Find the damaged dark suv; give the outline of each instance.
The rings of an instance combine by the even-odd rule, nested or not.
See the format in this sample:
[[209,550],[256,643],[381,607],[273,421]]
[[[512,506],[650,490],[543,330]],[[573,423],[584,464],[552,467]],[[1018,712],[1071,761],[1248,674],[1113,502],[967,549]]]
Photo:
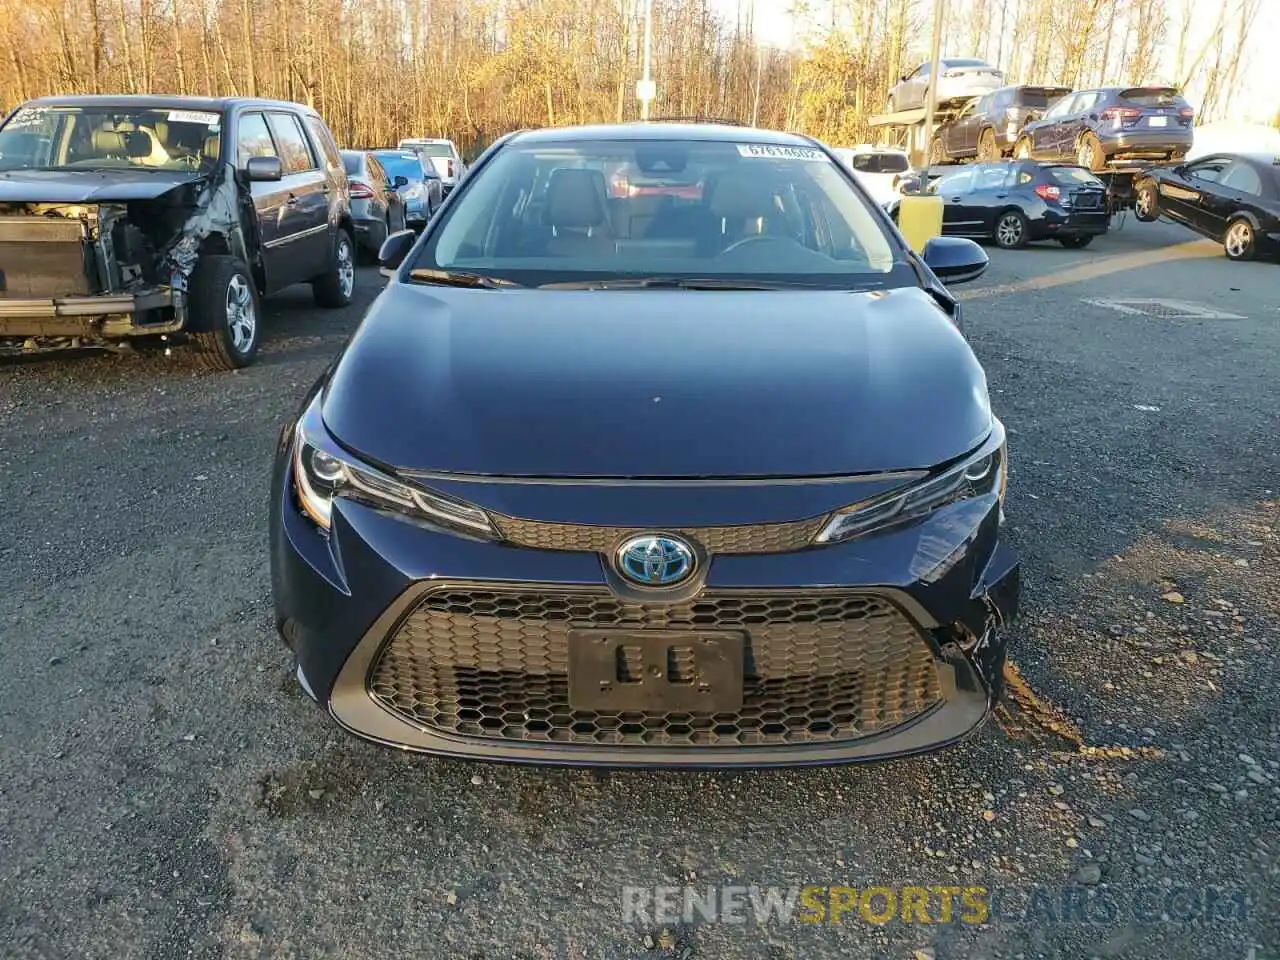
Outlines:
[[260,341],[259,296],[299,282],[310,282],[318,305],[339,308],[351,303],[355,274],[347,179],[335,139],[316,112],[301,105],[274,101],[151,96],[48,97],[22,104],[0,125],[0,355],[119,344],[135,337],[187,338],[194,343],[204,364],[215,369],[241,368],[254,360]]

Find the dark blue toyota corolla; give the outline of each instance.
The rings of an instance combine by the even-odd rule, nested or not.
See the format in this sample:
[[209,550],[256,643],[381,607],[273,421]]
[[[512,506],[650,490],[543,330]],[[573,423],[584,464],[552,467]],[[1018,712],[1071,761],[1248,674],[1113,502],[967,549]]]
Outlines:
[[977,728],[1000,693],[1007,626],[1018,604],[1018,562],[1003,539],[1006,433],[991,409],[984,373],[961,332],[958,305],[944,286],[981,275],[987,258],[970,240],[936,237],[918,257],[826,148],[807,138],[723,125],[644,124],[544,130],[508,135],[485,154],[421,236],[395,235],[382,248],[389,281],[349,343],[281,434],[271,500],[272,575],[279,630],[297,657],[299,683],[347,730],[387,745],[442,754],[524,762],[656,766],[745,766],[844,762],[909,754],[952,744]]

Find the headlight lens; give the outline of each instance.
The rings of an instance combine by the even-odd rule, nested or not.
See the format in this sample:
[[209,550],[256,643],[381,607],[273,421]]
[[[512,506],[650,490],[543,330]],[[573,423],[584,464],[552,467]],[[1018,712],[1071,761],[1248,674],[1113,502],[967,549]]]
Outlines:
[[318,396],[295,426],[293,454],[294,491],[300,508],[323,531],[329,531],[334,498],[345,497],[381,509],[393,511],[450,530],[493,539],[500,536],[483,509],[434,493],[391,477],[358,460],[336,445],[320,421]]
[[815,539],[819,543],[835,543],[915,518],[957,501],[985,495],[995,494],[1002,505],[1006,490],[1007,472],[1005,430],[999,421],[995,419],[993,431],[982,445],[961,461],[935,476],[924,480],[904,491],[898,491],[854,505],[837,512]]

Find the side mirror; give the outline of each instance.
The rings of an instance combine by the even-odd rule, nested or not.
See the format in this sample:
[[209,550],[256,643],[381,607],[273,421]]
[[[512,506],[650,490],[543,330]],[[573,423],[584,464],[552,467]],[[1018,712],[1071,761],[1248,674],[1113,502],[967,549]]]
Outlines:
[[256,156],[248,159],[245,170],[248,180],[252,182],[273,182],[280,181],[283,177],[283,169],[281,160],[277,157],[271,156]]
[[955,237],[936,236],[926,242],[923,252],[923,261],[943,283],[947,285],[969,282],[978,278],[985,272],[989,264],[989,258],[983,249],[973,240]]
[[381,246],[378,255],[380,271],[384,276],[389,276],[400,267],[414,246],[418,237],[414,231],[406,229],[390,234]]
[[394,189],[401,189],[409,184],[408,178],[402,175],[398,175],[393,178],[392,185]]

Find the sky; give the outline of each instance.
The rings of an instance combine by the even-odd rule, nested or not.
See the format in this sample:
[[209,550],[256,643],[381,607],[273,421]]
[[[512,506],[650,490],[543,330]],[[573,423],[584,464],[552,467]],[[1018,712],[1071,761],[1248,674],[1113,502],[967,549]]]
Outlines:
[[[1233,98],[1230,119],[1270,122],[1280,108],[1280,85],[1275,82],[1275,71],[1265,54],[1269,38],[1280,36],[1280,0],[1262,0],[1260,11],[1251,31],[1239,72],[1239,89]],[[755,0],[756,33],[778,47],[796,42],[795,24],[789,10],[793,0]],[[1211,31],[1220,6],[1207,0],[1169,0],[1169,7],[1177,15],[1185,2],[1194,10],[1188,46],[1192,48]],[[1172,72],[1178,37],[1171,23],[1163,52],[1167,72]],[[736,16],[740,3],[744,10],[749,9],[752,0],[713,0],[730,21]],[[968,55],[968,50],[943,50],[954,55]],[[1194,81],[1187,93],[1194,100]],[[965,0],[948,0],[952,3],[963,3]]]

